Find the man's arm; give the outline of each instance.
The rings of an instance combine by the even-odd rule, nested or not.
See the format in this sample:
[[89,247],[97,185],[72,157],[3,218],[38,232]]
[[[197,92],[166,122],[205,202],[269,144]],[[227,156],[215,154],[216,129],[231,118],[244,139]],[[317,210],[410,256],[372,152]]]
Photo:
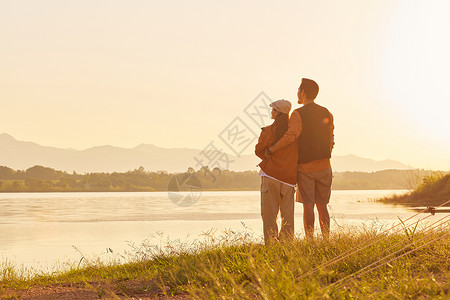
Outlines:
[[269,148],[270,152],[275,152],[287,146],[293,142],[298,138],[301,133],[302,129],[302,123],[300,115],[297,111],[294,111],[291,116],[290,120],[289,121],[288,129],[281,139],[274,145]]
[[335,144],[334,139],[334,118],[332,114],[330,112],[330,143],[331,149],[330,153],[333,149]]

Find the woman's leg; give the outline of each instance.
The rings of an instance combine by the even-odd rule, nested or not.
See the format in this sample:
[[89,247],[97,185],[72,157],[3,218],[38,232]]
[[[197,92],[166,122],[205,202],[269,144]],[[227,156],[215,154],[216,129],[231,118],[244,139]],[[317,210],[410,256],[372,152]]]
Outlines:
[[294,204],[295,188],[291,187],[281,183],[281,201],[280,206],[281,222],[280,239],[287,240],[292,240],[294,236]]
[[264,176],[262,177],[261,194],[261,213],[263,221],[263,226],[264,238],[266,243],[274,239],[278,239],[278,227],[276,221],[279,209],[280,201],[280,183],[274,180]]

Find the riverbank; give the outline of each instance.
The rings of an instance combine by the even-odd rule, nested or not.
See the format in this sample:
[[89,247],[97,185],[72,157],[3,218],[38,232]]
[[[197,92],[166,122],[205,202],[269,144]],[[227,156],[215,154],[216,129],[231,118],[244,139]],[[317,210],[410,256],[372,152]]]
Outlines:
[[[138,298],[149,298],[156,297],[182,299],[190,298],[253,298],[273,299],[280,298],[333,298],[338,299],[361,298],[414,298],[419,297],[448,298],[450,290],[450,231],[442,222],[440,227],[432,231],[409,229],[388,235],[383,235],[376,229],[363,228],[357,231],[335,232],[329,241],[296,239],[292,242],[274,244],[266,246],[250,241],[247,236],[231,232],[221,237],[210,236],[205,242],[189,245],[171,243],[162,248],[144,247],[137,249],[126,264],[106,264],[96,261],[82,261],[80,268],[74,266],[71,270],[57,274],[34,276],[5,264],[1,266],[0,279],[0,293],[3,298],[76,299],[94,299],[99,297]],[[331,262],[331,266],[324,265]]]
[[402,195],[395,195],[378,199],[378,201],[388,204],[400,204],[410,206],[439,206],[447,202],[448,202],[445,206],[450,206],[450,173],[445,174],[443,173],[437,173],[424,177],[422,183],[416,187],[413,191]]

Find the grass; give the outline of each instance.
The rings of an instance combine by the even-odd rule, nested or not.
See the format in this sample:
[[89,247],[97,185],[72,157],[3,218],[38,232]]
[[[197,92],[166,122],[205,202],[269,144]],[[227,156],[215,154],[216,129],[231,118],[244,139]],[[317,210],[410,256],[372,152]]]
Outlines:
[[[197,299],[370,299],[450,298],[450,241],[448,225],[428,233],[423,228],[405,229],[404,233],[383,235],[376,229],[361,229],[334,233],[328,242],[321,239],[309,241],[297,238],[291,242],[278,242],[266,246],[255,242],[253,236],[231,232],[221,237],[209,236],[205,241],[188,245],[173,243],[161,248],[146,244],[137,247],[126,263],[103,263],[99,261],[90,261],[81,268],[74,267],[58,274],[32,276],[5,263],[0,269],[0,293],[9,298],[19,298],[23,291],[39,287],[58,286],[88,288],[95,292],[98,297],[106,296],[161,295],[171,296],[184,295]],[[403,256],[361,276],[347,277],[398,250],[391,258]],[[363,244],[370,245],[362,251],[350,255],[328,267],[322,266],[342,254],[356,249]],[[430,244],[425,244],[437,238],[441,238]],[[340,279],[346,279],[337,284]]]
[[[450,200],[450,173],[436,172],[423,178],[422,182],[412,191],[403,195],[396,195],[389,197],[382,198],[378,200],[385,203],[409,205],[410,206],[437,206]],[[446,206],[450,206],[449,202]]]

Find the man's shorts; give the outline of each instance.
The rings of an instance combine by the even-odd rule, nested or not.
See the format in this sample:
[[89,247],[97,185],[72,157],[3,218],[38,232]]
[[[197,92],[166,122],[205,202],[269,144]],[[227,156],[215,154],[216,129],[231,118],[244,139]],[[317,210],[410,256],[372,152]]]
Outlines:
[[297,175],[298,192],[300,192],[301,200],[299,196],[299,198],[301,203],[308,204],[328,204],[330,197],[331,193],[332,175],[332,169],[331,168],[315,172],[298,172]]

